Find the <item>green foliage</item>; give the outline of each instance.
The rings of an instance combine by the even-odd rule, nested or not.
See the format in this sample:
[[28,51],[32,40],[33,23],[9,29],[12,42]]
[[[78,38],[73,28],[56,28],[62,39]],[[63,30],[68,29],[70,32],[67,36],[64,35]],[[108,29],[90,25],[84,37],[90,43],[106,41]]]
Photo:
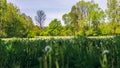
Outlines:
[[120,34],[120,25],[118,25],[118,27],[116,29],[116,34]]
[[63,19],[66,25],[66,26],[70,26],[73,33],[73,35],[99,35],[101,34],[101,30],[98,28],[101,22],[105,20],[104,19],[105,15],[103,11],[98,5],[99,4],[97,4],[90,2],[86,2],[84,0],[80,1],[70,9],[72,10],[67,14],[63,15]]
[[30,33],[30,30],[32,30],[34,26],[34,25],[31,18],[30,17],[25,15],[26,14],[21,14],[19,9],[16,7],[11,3],[9,3],[7,4],[6,0],[1,0],[0,3],[1,4],[0,7],[0,37],[27,37],[28,33]]
[[3,68],[18,68],[16,67],[23,68],[49,68],[47,67],[54,68],[82,68],[80,67],[89,68],[118,68],[120,67],[119,62],[120,64],[120,45],[119,47],[120,41],[120,36],[117,36],[113,38],[106,38],[102,39],[94,38],[90,39],[83,36],[79,36],[74,38],[68,39],[54,39],[28,40],[21,39],[21,40],[16,39],[7,41],[0,40],[0,59],[1,59],[0,63],[0,67]]
[[[66,36],[81,35],[90,36],[107,35],[113,35],[120,34],[120,9],[118,0],[107,0],[107,5],[108,9],[104,12],[99,6],[98,4],[93,1],[95,0],[87,1],[82,0],[78,2],[74,5],[72,7],[70,11],[62,16],[62,18],[64,22],[65,25],[62,25],[60,21],[56,19],[52,20],[49,25],[45,27],[44,24],[45,18],[46,20],[46,16],[44,12],[44,11],[41,10],[37,11],[36,21],[38,22],[36,26],[34,24],[31,17],[26,15],[26,14],[20,12],[19,8],[18,8],[11,3],[7,3],[7,1],[5,0],[0,0],[0,37],[27,37],[44,36]],[[38,27],[39,26],[41,27]]]
[[14,5],[10,3],[9,5],[8,3],[8,7],[7,11],[8,9],[7,15],[8,19],[7,17],[7,23],[6,32],[9,38],[10,37],[22,37],[19,35],[22,35],[23,37],[22,33],[23,35],[23,32],[27,32],[23,30],[26,28],[24,28],[24,24],[22,23],[26,20],[22,19],[25,18],[21,16],[23,15],[18,15],[19,9],[17,9],[17,8],[13,6]]
[[92,27],[90,27],[90,29],[86,31],[86,35],[89,36],[93,35],[94,34],[93,30],[94,32],[94,28]]
[[6,15],[7,9],[7,4],[6,0],[0,0],[0,37],[6,37],[5,29],[6,25],[5,26],[6,22],[6,17],[7,19]]
[[[80,1],[70,9],[72,10],[67,14],[63,15],[63,19],[66,25],[67,28],[69,25],[69,29],[73,32],[72,35],[93,35],[91,36],[98,35],[112,35],[119,34],[119,23],[120,25],[119,21],[120,23],[119,19],[120,15],[119,14],[119,9],[120,11],[119,4],[118,5],[117,0],[108,0],[108,5],[107,3],[108,9],[105,11],[107,11],[106,15],[105,12],[98,6],[99,5],[93,2],[95,1],[88,2],[90,1],[86,2],[83,0],[81,1]],[[108,23],[104,21],[106,21],[105,19],[107,15],[108,19],[109,22]]]
[[118,0],[107,0],[107,8],[108,6],[107,15],[110,22],[115,22],[119,21],[115,19],[117,19],[116,16],[119,15],[117,12],[120,12],[116,9],[119,8],[119,4]]
[[62,35],[61,34],[62,26],[60,21],[56,19],[54,19],[54,20],[50,22],[48,29],[48,34],[52,36]]
[[111,34],[110,24],[105,23],[101,23],[99,26],[99,28],[101,31],[102,35],[106,35]]

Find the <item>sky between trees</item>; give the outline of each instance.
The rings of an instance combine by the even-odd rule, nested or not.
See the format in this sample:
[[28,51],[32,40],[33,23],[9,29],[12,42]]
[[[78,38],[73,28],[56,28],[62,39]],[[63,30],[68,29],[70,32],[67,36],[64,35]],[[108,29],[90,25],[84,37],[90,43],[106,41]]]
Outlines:
[[[9,2],[11,2],[20,9],[21,12],[24,13],[29,16],[32,17],[33,21],[33,22],[37,22],[35,21],[36,11],[39,10],[43,10],[45,13],[47,17],[46,18],[46,22],[45,20],[46,24],[44,25],[49,25],[47,24],[51,22],[50,21],[56,18],[62,21],[62,25],[63,23],[62,19],[62,15],[64,15],[64,14],[69,12],[70,11],[72,6],[74,5],[79,1],[81,0],[34,0],[36,1],[32,0],[7,0],[9,4]],[[104,10],[108,7],[106,6],[107,0],[94,0],[96,4],[97,3],[98,3],[100,7]],[[87,1],[91,1],[89,0],[84,0]]]

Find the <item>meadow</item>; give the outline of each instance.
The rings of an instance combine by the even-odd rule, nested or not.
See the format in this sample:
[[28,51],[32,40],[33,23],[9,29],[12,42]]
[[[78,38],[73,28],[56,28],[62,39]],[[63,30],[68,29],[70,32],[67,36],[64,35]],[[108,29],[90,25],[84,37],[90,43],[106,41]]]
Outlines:
[[6,40],[8,41],[1,39],[0,42],[0,68],[120,68],[120,36],[111,37],[107,38],[90,38],[82,36],[75,36],[77,37],[69,38],[62,38],[54,39],[56,38],[42,39],[36,39],[32,40],[28,39],[18,39],[16,38],[12,40]]
[[[0,68],[120,68],[120,14],[120,4],[119,0],[106,0],[106,5],[103,0],[80,0],[76,3],[77,0],[70,1],[68,0],[64,1],[60,0],[53,0],[49,1],[43,0],[36,0],[38,1],[28,0],[0,0]],[[68,9],[70,10],[66,12],[67,8]],[[25,12],[22,12],[24,8]],[[111,35],[112,36],[107,36],[107,35]]]

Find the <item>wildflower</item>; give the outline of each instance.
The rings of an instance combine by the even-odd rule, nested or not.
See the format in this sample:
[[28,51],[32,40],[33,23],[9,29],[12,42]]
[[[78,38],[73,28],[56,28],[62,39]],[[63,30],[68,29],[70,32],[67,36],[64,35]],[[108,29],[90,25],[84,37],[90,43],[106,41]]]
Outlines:
[[97,46],[97,49],[99,49],[101,48]]
[[52,41],[55,43],[56,43],[56,41]]
[[100,46],[101,45],[104,43],[100,42]]
[[103,53],[104,54],[106,54],[110,52],[108,50],[104,50]]
[[52,50],[53,49],[49,46],[46,46],[45,49],[46,52],[51,52]]
[[49,42],[48,38],[47,40],[46,38],[46,42]]
[[112,39],[113,43],[114,43],[117,41],[113,40]]
[[74,43],[74,40],[72,39],[69,40],[71,41],[69,42]]

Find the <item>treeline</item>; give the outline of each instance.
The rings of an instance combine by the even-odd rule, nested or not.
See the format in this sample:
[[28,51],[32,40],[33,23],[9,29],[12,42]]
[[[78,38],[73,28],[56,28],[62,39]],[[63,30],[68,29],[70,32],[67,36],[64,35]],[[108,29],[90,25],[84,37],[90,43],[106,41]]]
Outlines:
[[48,35],[46,36],[50,35],[54,36],[59,35],[67,35],[65,36],[70,35],[68,36],[75,35],[85,35],[89,36],[102,35],[111,35],[120,34],[120,2],[119,4],[118,0],[107,0],[107,8],[104,12],[99,6],[99,5],[94,2],[94,0],[89,1],[87,2],[83,0],[81,1],[80,1],[72,7],[70,12],[63,15],[62,19],[63,19],[65,25],[63,26],[62,26],[60,21],[56,19],[52,20],[49,25],[49,26],[42,30],[41,35]]
[[0,37],[30,37],[35,35],[36,31],[36,29],[39,30],[39,27],[38,27],[34,25],[32,20],[30,16],[28,16],[23,13],[21,13],[19,9],[11,3],[7,3],[7,1],[5,0],[0,0]]
[[107,0],[107,8],[104,12],[99,6],[99,5],[94,2],[94,0],[89,1],[87,2],[83,0],[79,2],[73,6],[72,7],[70,12],[65,14],[64,14],[62,18],[65,24],[65,26],[62,26],[60,21],[56,19],[54,19],[54,20],[50,22],[49,26],[44,29],[42,35],[54,35],[52,36],[57,35],[85,35],[89,36],[102,35],[111,35],[120,34],[120,2],[119,4],[118,0]]
[[118,1],[119,0],[107,0],[107,8],[104,12],[99,6],[99,5],[94,2],[94,0],[88,1],[87,2],[83,0],[80,1],[73,6],[72,7],[70,12],[63,15],[62,19],[63,19],[65,25],[64,26],[62,25],[60,20],[56,19],[52,20],[48,26],[44,27],[44,23],[46,16],[44,12],[45,11],[41,11],[37,12],[36,20],[38,23],[37,27],[36,24],[35,26],[30,16],[25,15],[25,14],[20,12],[20,10],[11,3],[7,3],[6,0],[0,0],[0,33],[0,37],[26,37],[43,36],[65,36],[82,35],[92,35],[90,36],[99,35],[111,35],[120,34],[120,5]]

